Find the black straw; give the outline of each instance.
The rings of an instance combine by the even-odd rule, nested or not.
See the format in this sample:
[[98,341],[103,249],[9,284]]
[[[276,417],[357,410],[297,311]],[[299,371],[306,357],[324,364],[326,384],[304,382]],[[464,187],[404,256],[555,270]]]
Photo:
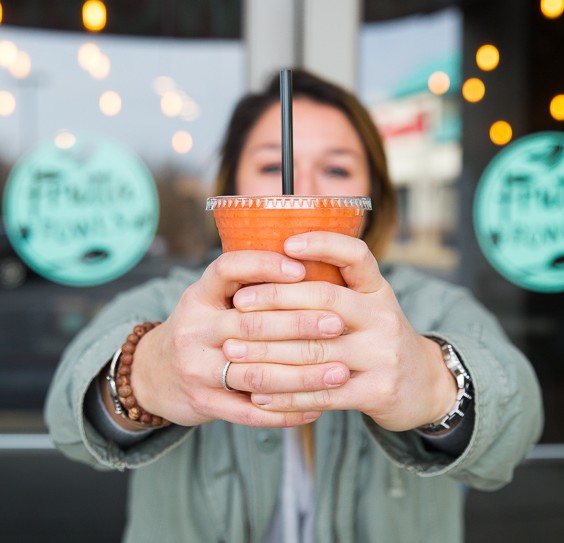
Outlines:
[[292,115],[292,74],[291,70],[285,69],[280,71],[280,89],[281,111],[282,137],[282,185],[283,195],[294,195],[293,165],[293,138]]

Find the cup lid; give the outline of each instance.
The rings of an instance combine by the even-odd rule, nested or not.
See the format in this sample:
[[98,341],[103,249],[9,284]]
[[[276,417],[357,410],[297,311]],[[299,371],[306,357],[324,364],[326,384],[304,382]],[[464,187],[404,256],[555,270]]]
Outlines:
[[207,198],[206,205],[206,210],[213,210],[219,208],[238,208],[290,209],[293,208],[305,209],[328,208],[351,208],[365,210],[372,210],[371,200],[369,197],[353,196],[289,195],[277,195],[275,196],[219,196]]

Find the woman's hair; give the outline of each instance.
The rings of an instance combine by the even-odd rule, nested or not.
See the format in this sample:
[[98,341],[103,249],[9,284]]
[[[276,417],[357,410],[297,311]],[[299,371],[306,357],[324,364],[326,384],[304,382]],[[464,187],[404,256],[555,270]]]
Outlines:
[[[374,210],[368,213],[363,238],[377,258],[381,258],[394,234],[397,216],[396,197],[388,172],[386,159],[381,138],[368,112],[355,96],[343,88],[300,69],[292,71],[293,98],[305,98],[317,103],[333,107],[344,113],[358,133],[365,149],[369,165],[371,181],[370,193]],[[248,94],[239,101],[232,114],[220,152],[221,160],[217,180],[217,192],[224,195],[235,194],[235,181],[242,150],[252,129],[265,111],[273,104],[280,101],[280,85],[277,73],[261,93]]]

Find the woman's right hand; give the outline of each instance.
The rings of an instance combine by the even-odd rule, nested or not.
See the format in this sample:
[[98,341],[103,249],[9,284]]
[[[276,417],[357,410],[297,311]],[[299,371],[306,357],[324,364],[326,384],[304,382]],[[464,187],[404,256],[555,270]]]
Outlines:
[[[232,299],[236,291],[244,285],[266,282],[273,283],[292,283],[302,280],[305,272],[302,264],[283,255],[264,251],[240,251],[223,254],[210,265],[199,280],[187,288],[169,318],[145,335],[137,346],[131,376],[132,387],[138,402],[145,410],[180,425],[191,426],[218,419],[249,426],[280,427],[300,425],[314,421],[320,416],[321,412],[270,412],[253,405],[249,394],[229,391],[223,388],[221,380],[223,369],[227,361],[221,347],[227,339],[234,338],[250,340],[281,340],[298,337],[315,340],[340,336],[343,330],[342,326],[329,331],[319,322],[329,317],[335,322],[335,316],[328,311],[280,312],[263,316],[259,313],[242,313],[232,307]],[[329,387],[340,386],[348,379],[348,368],[338,362],[299,368],[275,369],[275,375],[278,379],[277,390],[285,386],[288,390],[301,389],[307,382],[306,389],[315,390],[326,388],[325,374],[336,366],[342,365],[343,383],[332,383]],[[252,385],[259,388],[264,384],[256,381],[266,372],[256,364],[247,371]],[[266,371],[270,374],[271,363]]]

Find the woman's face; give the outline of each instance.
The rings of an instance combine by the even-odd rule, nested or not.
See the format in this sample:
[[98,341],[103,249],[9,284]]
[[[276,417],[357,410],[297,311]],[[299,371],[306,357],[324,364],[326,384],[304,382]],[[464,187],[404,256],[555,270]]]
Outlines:
[[[316,103],[305,98],[298,98],[293,101],[293,129],[294,193],[300,195],[349,195],[368,196],[370,192],[370,180],[368,160],[359,136],[353,126],[342,112],[330,106]],[[243,148],[236,177],[236,190],[239,195],[274,195],[282,193],[281,155],[281,117],[279,104],[274,104],[262,115],[250,132],[246,143]]]

